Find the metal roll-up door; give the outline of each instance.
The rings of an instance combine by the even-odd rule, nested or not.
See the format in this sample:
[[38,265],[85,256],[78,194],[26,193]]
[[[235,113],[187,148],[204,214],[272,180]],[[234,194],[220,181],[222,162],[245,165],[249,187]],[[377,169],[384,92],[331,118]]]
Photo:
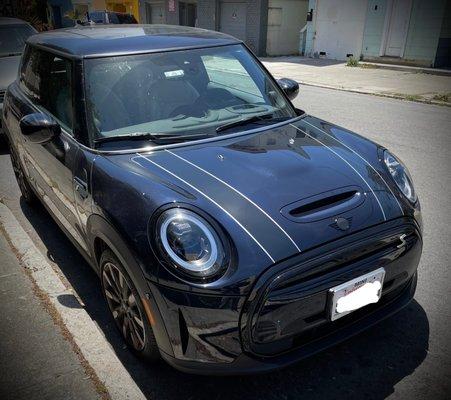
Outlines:
[[245,2],[220,2],[220,22],[219,31],[226,33],[244,41],[246,38],[246,22],[247,6]]

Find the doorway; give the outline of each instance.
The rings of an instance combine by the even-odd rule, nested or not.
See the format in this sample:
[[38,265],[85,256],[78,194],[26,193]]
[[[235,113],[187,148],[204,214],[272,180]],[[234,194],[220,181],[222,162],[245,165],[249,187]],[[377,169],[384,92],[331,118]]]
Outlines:
[[152,24],[165,24],[165,5],[163,2],[153,3],[146,2],[145,5],[146,13],[146,17],[147,23]]
[[403,58],[408,31],[412,4],[412,0],[393,0],[388,3],[386,19],[387,18],[385,34],[385,48],[382,55],[393,57]]
[[244,2],[224,2],[226,1],[220,3],[220,19],[219,30],[234,37],[244,41],[246,40],[246,28],[247,8],[247,4]]
[[195,2],[181,1],[179,3],[179,24],[185,26],[189,26],[194,27],[196,26],[197,18],[197,5]]
[[300,32],[306,23],[306,19],[308,10],[308,0],[269,0],[268,11],[268,24],[267,33],[266,52],[268,56],[291,55],[299,53],[300,43]]

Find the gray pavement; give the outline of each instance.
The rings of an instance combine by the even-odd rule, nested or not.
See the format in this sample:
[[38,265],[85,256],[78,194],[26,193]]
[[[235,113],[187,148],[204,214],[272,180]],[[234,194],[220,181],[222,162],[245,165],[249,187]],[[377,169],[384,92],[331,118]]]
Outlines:
[[42,208],[31,210],[20,200],[18,190],[13,178],[8,154],[0,149],[0,195],[42,252],[59,268],[85,304],[86,309],[102,330],[132,377],[147,396],[153,399],[351,399],[418,399],[448,399],[451,392],[451,306],[449,302],[451,283],[449,276],[451,265],[451,208],[449,190],[451,183],[451,167],[449,155],[451,151],[451,108],[303,86],[295,103],[310,113],[360,133],[385,145],[402,158],[411,169],[422,203],[425,223],[424,250],[419,272],[419,283],[415,300],[404,310],[370,330],[290,368],[263,376],[221,378],[189,376],[175,371],[163,363],[153,366],[140,363],[126,350],[107,313],[96,276]]
[[[301,83],[322,87],[399,98],[404,98],[416,101],[430,101],[438,103],[451,105],[451,71],[446,75],[431,75],[412,68],[406,69],[391,70],[383,68],[377,68],[376,64],[360,63],[367,68],[357,67],[348,67],[345,62],[325,59],[314,59],[295,56],[291,57],[283,57],[263,58],[262,61],[272,74],[278,78],[284,77],[293,79]],[[448,103],[443,103],[443,97],[435,97],[441,95],[448,95]]]
[[85,371],[78,358],[72,349],[70,342],[66,340],[37,296],[31,282],[23,270],[2,233],[0,231],[0,313],[1,317],[0,330],[0,398],[5,400],[10,399],[91,399],[100,398],[93,383],[87,378]]

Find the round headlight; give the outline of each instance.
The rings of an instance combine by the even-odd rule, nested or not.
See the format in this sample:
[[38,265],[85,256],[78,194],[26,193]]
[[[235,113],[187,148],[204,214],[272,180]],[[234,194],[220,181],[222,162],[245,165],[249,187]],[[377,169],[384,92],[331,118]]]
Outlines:
[[408,170],[403,163],[387,150],[384,150],[384,161],[391,175],[398,187],[404,195],[410,202],[415,203],[417,200],[417,196],[415,192],[412,179]]
[[224,266],[225,255],[222,243],[218,235],[212,226],[204,219],[195,213],[185,209],[174,208],[164,211],[157,220],[157,229],[162,249],[169,257],[175,267],[192,276],[201,278],[206,277],[210,277],[218,272]]

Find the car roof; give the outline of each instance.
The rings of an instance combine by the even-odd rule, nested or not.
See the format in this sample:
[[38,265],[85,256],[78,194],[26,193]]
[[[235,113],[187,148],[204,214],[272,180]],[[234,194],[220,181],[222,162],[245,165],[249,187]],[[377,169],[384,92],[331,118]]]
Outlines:
[[25,21],[20,19],[14,18],[4,17],[0,17],[0,25],[12,25],[23,24],[27,24],[29,23]]
[[236,43],[241,43],[241,41],[223,33],[196,28],[171,25],[134,25],[103,25],[81,26],[45,32],[29,37],[27,42],[31,45],[47,48],[66,56],[74,58],[91,58],[157,52],[193,48],[219,46]]

